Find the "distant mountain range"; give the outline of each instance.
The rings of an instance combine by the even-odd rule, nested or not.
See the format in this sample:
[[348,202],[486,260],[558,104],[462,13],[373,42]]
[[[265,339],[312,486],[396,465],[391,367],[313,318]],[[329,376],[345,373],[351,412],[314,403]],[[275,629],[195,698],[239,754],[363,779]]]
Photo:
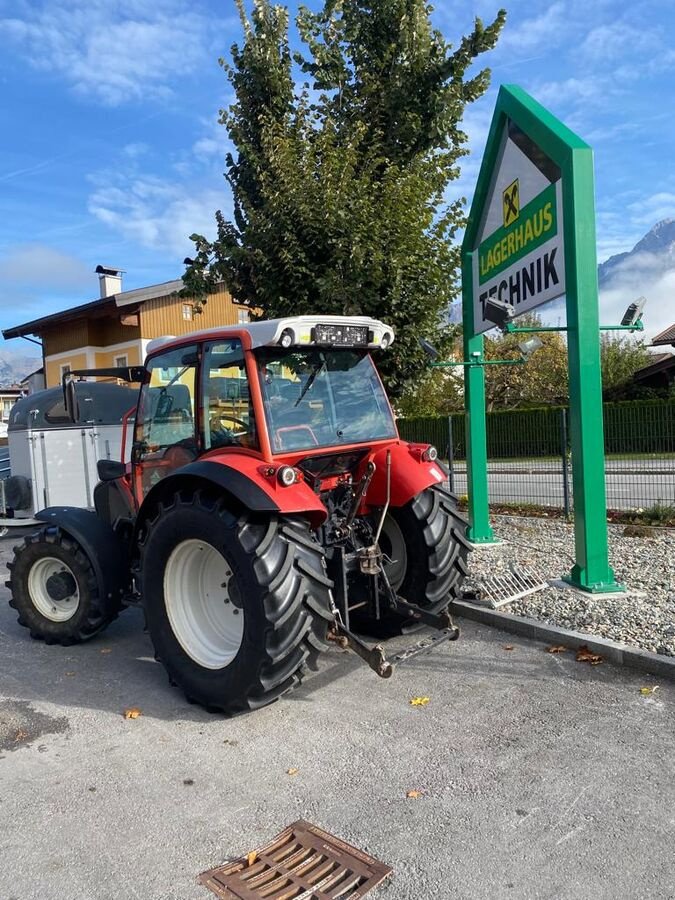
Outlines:
[[0,350],[0,386],[8,386],[18,383],[29,374],[41,367],[42,361],[40,357],[27,356],[15,351],[9,350],[4,348]]
[[630,251],[614,255],[598,266],[599,288],[611,288],[620,285],[640,290],[640,285],[658,278],[667,272],[675,270],[675,219],[669,218],[657,223]]

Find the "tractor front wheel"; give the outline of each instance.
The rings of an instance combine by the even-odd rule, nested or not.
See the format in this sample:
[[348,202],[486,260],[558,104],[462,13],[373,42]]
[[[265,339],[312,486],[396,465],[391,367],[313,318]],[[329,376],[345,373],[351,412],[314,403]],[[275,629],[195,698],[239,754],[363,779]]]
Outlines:
[[11,578],[5,583],[11,592],[10,606],[17,610],[19,624],[29,629],[32,638],[43,640],[47,643],[66,646],[85,641],[99,633],[119,614],[119,604],[100,595],[96,578],[90,559],[76,540],[57,527],[47,527],[25,538],[24,543],[14,548],[14,560],[8,563]]
[[164,664],[170,679],[184,691],[188,699],[211,709],[230,713],[265,706],[298,684],[305,670],[325,644],[327,625],[332,621],[330,591],[332,584],[326,574],[323,549],[315,542],[304,520],[275,517],[235,516],[220,497],[203,492],[175,494],[145,526],[141,547],[141,584],[147,624],[158,659]]

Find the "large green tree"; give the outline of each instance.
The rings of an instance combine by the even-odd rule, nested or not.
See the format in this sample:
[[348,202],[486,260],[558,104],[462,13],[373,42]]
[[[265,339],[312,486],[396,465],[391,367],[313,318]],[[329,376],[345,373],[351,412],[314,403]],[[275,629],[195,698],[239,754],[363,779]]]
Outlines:
[[459,159],[468,151],[461,121],[467,105],[485,93],[490,80],[487,68],[468,75],[474,60],[496,43],[505,18],[503,10],[487,28],[477,19],[473,31],[453,47],[430,22],[431,8],[424,0],[326,0],[318,13],[301,7],[296,22],[303,50],[295,54],[290,50],[288,9],[257,0],[249,17],[242,0],[238,0],[244,40],[232,47],[231,62],[221,61],[235,93],[235,102],[220,116],[236,150],[225,161],[233,199],[232,218],[216,212],[217,235],[214,241],[193,234],[197,254],[184,275],[186,290],[203,299],[223,280],[238,300],[268,317],[311,313],[372,315],[393,324],[398,338],[381,363],[391,392],[397,396],[427,363],[417,346],[421,334],[442,342],[446,313],[457,292],[458,249],[452,239],[463,222],[462,198],[452,196],[450,185],[459,175]]

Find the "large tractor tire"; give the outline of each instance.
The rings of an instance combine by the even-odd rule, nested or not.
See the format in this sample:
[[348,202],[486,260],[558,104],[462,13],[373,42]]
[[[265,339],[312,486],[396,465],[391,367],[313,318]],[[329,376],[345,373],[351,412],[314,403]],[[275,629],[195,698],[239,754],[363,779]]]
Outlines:
[[[385,519],[380,540],[381,551],[393,562],[385,564],[385,570],[394,591],[407,601],[436,613],[442,611],[457,597],[468,570],[467,562],[470,545],[465,535],[467,523],[458,510],[456,497],[440,486],[432,486],[422,492],[402,507],[391,509]],[[382,637],[399,633],[407,619],[393,612],[386,612],[379,622],[361,617],[355,619],[355,625],[368,633]]]
[[228,509],[223,499],[205,492],[184,493],[159,506],[157,513],[145,526],[141,542],[141,588],[147,624],[157,656],[167,670],[170,680],[183,690],[190,701],[228,714],[264,706],[293,688],[324,647],[331,616],[331,580],[327,577],[323,552],[303,520],[269,516],[262,518],[246,513],[238,517]]
[[11,592],[10,606],[17,610],[19,624],[29,629],[32,638],[43,640],[47,643],[67,646],[85,641],[100,633],[118,614],[120,608],[117,602],[101,596],[91,562],[77,541],[56,527],[46,527],[24,539],[24,543],[14,548],[14,559],[7,564],[10,571],[10,579],[5,583]]

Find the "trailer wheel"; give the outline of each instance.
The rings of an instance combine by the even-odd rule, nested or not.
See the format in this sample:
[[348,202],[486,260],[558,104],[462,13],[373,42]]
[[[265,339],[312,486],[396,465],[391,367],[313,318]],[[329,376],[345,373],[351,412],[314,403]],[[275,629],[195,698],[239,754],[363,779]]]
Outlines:
[[158,659],[163,663],[171,681],[183,689],[188,699],[210,709],[231,713],[264,706],[293,688],[324,646],[328,624],[333,621],[330,592],[332,584],[326,573],[323,551],[301,519],[231,514],[222,498],[202,492],[178,494],[157,509],[157,514],[146,524],[141,541],[141,584],[147,624]]
[[[391,509],[385,520],[380,540],[381,549],[393,562],[386,564],[386,571],[393,589],[403,598],[432,612],[440,612],[456,597],[468,570],[467,561],[470,546],[465,536],[467,523],[458,511],[456,498],[443,487],[432,486],[419,494],[403,507]],[[395,613],[386,613],[379,622],[361,617],[355,620],[362,629],[370,633],[385,636],[399,632],[406,619]]]
[[100,597],[96,578],[90,560],[77,541],[58,528],[48,527],[24,538],[24,544],[14,547],[14,560],[9,562],[10,578],[6,583],[11,592],[10,606],[17,610],[19,624],[29,629],[32,638],[43,640],[47,643],[66,646],[85,641],[102,631],[118,614],[120,605]]

